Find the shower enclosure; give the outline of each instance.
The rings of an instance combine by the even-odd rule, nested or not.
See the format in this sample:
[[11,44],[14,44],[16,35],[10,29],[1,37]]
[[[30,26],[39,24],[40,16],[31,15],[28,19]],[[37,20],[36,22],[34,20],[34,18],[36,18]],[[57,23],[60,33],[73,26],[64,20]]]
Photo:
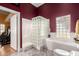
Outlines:
[[48,35],[50,32],[49,19],[43,18],[45,17],[38,16],[33,18],[32,19],[32,20],[23,19],[22,22],[22,37],[23,43],[22,41],[23,45],[22,43],[23,47],[23,48],[28,46],[32,46],[31,45],[39,50],[40,50],[40,48],[44,45],[44,41],[47,37],[48,39]]

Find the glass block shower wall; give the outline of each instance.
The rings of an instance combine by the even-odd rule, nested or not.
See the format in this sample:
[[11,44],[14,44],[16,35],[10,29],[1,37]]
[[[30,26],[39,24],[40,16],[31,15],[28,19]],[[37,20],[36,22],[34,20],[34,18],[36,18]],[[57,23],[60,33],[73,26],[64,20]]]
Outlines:
[[48,38],[48,35],[50,31],[49,24],[49,19],[43,18],[45,17],[38,16],[33,18],[32,19],[32,30],[33,28],[32,33],[32,41],[34,45],[37,49],[41,49],[40,48],[42,45],[43,47],[44,39]]

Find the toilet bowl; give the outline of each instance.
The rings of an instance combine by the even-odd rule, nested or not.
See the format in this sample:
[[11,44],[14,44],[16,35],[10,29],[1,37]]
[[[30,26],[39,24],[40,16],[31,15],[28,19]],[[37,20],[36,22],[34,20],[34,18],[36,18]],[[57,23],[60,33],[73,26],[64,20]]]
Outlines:
[[71,54],[69,52],[62,49],[54,49],[54,51],[53,51],[55,56],[69,56]]

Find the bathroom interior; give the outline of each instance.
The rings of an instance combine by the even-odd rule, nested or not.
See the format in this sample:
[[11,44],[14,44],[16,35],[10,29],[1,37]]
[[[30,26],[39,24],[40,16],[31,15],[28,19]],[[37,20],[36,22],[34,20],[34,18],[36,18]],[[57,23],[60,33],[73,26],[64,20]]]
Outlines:
[[[33,17],[32,19],[22,18],[22,47],[23,51],[32,49],[34,48],[39,51],[43,50],[44,52],[46,49],[46,53],[50,53],[47,55],[52,56],[50,55],[55,56],[78,56],[79,54],[79,15],[78,17],[79,13],[77,12],[79,8],[79,6],[78,6],[79,4],[67,4],[68,3],[62,4],[58,4],[50,3],[52,4],[46,3],[45,4],[41,4],[40,8],[39,6],[38,9],[39,13],[38,16]],[[31,54],[35,53],[33,49],[30,54]],[[35,54],[38,56],[40,53]],[[51,52],[47,52],[47,50],[49,51]],[[54,8],[51,8],[52,7]],[[42,54],[41,55],[42,57]]]
[[[59,56],[68,56],[79,55],[79,51],[78,53],[79,49],[79,44],[78,40],[79,41],[78,35],[79,19],[76,23],[76,26],[75,31],[77,32],[70,32],[70,25],[71,27],[70,23],[71,19],[71,15],[64,15],[66,16],[61,16],[56,18],[56,32],[49,32],[51,31],[50,27],[50,23],[49,19],[45,18],[41,16],[38,16],[31,19],[33,20],[30,20],[26,19],[28,20],[24,19],[22,21],[22,30],[23,28],[22,32],[23,38],[21,39],[23,39],[22,43],[23,43],[22,47],[24,47],[21,49],[26,50],[34,48],[40,51],[42,50],[44,51],[46,49],[52,52],[52,55],[51,53],[46,51],[46,52],[50,54],[49,57],[50,55]],[[31,53],[34,53],[32,50]],[[25,25],[27,26],[24,26]]]
[[21,22],[22,22],[20,26],[21,27],[20,30],[22,30],[20,34],[21,35],[20,38],[21,38],[20,41],[20,46],[19,50],[21,51],[17,52],[14,53],[10,55],[12,56],[18,56],[16,55],[23,56],[79,56],[79,3],[16,3],[16,5],[11,3],[12,4],[2,3],[4,4],[0,4],[0,5],[13,10],[19,11],[20,13]]

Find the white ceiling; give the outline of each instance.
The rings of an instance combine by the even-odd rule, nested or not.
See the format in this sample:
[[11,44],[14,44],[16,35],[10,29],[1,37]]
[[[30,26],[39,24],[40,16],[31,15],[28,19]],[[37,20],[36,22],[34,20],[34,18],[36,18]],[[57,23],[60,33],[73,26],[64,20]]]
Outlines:
[[39,7],[45,3],[31,3],[33,6],[38,7]]

